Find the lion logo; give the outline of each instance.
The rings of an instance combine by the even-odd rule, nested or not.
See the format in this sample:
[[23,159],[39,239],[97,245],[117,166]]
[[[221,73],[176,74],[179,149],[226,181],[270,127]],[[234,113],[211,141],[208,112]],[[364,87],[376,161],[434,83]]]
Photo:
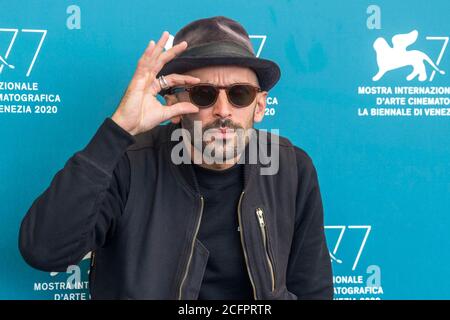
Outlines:
[[373,81],[377,81],[381,79],[385,73],[406,66],[412,66],[414,70],[405,78],[409,81],[418,76],[419,81],[425,81],[427,78],[427,74],[425,65],[425,61],[432,66],[435,70],[441,74],[445,74],[445,72],[439,69],[429,57],[428,55],[418,50],[406,50],[409,45],[414,44],[418,37],[418,30],[414,30],[406,34],[398,34],[392,37],[392,48],[382,36],[374,40],[373,47],[376,53],[378,69],[378,73],[372,78]]

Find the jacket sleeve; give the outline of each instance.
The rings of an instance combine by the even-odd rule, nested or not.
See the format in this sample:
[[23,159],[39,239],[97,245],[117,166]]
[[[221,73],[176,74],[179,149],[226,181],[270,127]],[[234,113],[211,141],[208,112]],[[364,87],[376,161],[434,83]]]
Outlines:
[[296,148],[299,171],[298,189],[297,193],[296,206],[295,230],[289,260],[287,274],[287,286],[288,290],[296,295],[298,299],[333,299],[333,288],[331,262],[325,238],[324,225],[323,209],[317,173],[312,161],[306,153],[300,149]]
[[88,252],[104,245],[114,232],[115,225],[125,206],[129,184],[129,165],[126,148],[135,142],[134,137],[120,127],[111,118],[106,118],[86,147],[72,156],[65,165],[53,178],[50,185],[32,204],[21,224],[19,234],[19,249],[26,262],[33,267],[45,271],[65,271],[69,265],[78,264]]

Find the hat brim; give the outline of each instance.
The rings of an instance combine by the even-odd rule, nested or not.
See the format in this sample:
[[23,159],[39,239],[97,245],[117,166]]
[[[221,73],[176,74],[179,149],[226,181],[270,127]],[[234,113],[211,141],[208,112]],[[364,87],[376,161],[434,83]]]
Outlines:
[[[173,73],[181,74],[186,72],[192,70],[208,66],[221,65],[236,65],[251,68],[257,75],[260,86],[263,91],[268,91],[277,83],[280,78],[281,74],[280,68],[277,64],[270,60],[253,57],[179,57],[166,63],[157,76],[158,77],[162,75],[166,76]],[[162,96],[169,92],[167,90],[162,90],[158,93]]]

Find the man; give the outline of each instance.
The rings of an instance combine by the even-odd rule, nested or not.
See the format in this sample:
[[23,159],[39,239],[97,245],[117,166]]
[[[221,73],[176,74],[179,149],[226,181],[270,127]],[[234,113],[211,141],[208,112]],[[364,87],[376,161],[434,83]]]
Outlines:
[[[307,154],[284,138],[252,129],[254,123],[263,120],[267,91],[275,85],[280,76],[280,70],[273,61],[256,58],[247,32],[238,22],[224,17],[213,17],[194,21],[183,28],[175,35],[173,48],[163,52],[169,34],[165,32],[156,44],[152,40],[140,60],[135,73],[115,113],[106,119],[85,149],[76,153],[56,175],[47,190],[33,203],[21,225],[19,245],[23,257],[31,266],[46,271],[64,271],[69,265],[78,263],[91,250],[90,290],[93,299],[330,299],[333,295],[331,266],[323,229],[323,211],[316,170]],[[268,165],[260,160],[250,161],[255,143],[258,151],[270,146],[272,159],[277,162],[276,170],[263,173]],[[166,98],[167,106],[162,105],[156,98],[158,93]],[[170,118],[171,124],[159,125]]]

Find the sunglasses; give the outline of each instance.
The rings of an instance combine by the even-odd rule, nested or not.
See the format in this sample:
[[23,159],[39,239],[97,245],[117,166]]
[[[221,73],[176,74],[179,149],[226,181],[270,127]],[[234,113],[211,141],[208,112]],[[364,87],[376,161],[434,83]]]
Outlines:
[[212,84],[202,83],[197,84],[184,87],[174,87],[168,90],[170,94],[188,91],[191,102],[200,108],[208,108],[216,103],[220,90],[225,88],[228,101],[236,108],[241,108],[249,106],[255,99],[257,92],[262,92],[261,88],[245,83],[236,83],[229,86],[217,86]]

